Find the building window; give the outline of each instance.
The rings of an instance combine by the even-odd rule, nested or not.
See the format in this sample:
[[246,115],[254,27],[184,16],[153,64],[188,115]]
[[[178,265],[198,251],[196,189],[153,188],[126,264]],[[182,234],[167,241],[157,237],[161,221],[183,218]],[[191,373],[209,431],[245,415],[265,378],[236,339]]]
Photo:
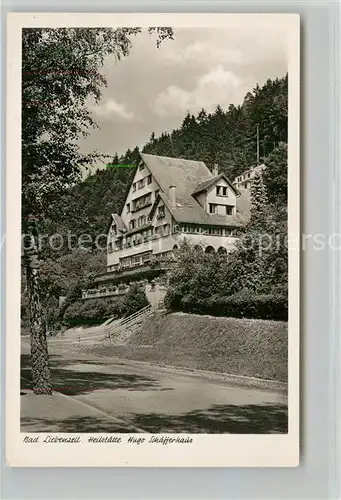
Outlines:
[[126,206],[127,207],[127,211],[129,214],[130,210],[130,204],[129,202]]
[[141,226],[145,224],[146,222],[146,217],[144,214],[142,217],[141,215],[138,219],[138,226]]
[[160,206],[158,208],[157,218],[160,219],[165,217],[165,209],[164,205]]
[[138,198],[133,201],[132,210],[132,211],[136,211],[143,208],[151,203],[151,195],[149,192],[149,194],[142,196]]
[[138,181],[138,189],[140,189],[144,187],[144,179],[142,179]]
[[140,234],[137,234],[133,240],[133,243],[135,246],[141,243],[142,242],[142,238]]
[[212,214],[216,214],[217,208],[217,204],[214,204],[210,203],[209,206],[209,212]]
[[137,191],[136,190],[136,183],[137,182],[133,183],[132,188],[133,188],[133,192]]
[[214,248],[211,246],[209,246],[205,248],[205,253],[208,254],[214,254],[215,252]]
[[233,208],[235,207],[228,205],[226,205],[226,215],[233,215]]
[[147,184],[151,184],[152,182],[152,175],[148,175],[147,180]]
[[141,162],[139,166],[139,170],[143,170],[144,168],[144,164]]
[[164,236],[168,236],[170,232],[170,228],[169,224],[165,224],[163,227],[163,230]]
[[225,186],[216,186],[216,195],[219,196],[227,196],[227,187]]
[[108,246],[108,253],[112,253],[113,251],[113,247],[112,243],[109,243]]
[[135,221],[136,223],[135,219],[132,219],[129,224],[129,228],[131,229],[135,229]]
[[150,261],[151,257],[151,252],[148,252],[142,255],[142,260],[144,263]]

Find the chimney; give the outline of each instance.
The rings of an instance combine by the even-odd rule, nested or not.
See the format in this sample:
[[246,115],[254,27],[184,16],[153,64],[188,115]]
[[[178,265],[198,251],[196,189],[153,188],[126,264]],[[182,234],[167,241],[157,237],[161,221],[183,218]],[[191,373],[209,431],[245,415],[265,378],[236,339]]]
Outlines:
[[218,164],[216,162],[213,166],[213,170],[212,172],[214,177],[218,176],[219,174],[218,168]]
[[169,188],[169,196],[171,203],[172,208],[176,208],[176,186],[172,185],[170,185]]

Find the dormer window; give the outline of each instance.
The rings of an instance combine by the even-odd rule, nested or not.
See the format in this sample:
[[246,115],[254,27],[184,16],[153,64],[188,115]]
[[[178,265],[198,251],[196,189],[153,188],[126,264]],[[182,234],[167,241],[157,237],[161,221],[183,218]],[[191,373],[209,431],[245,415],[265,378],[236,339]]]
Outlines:
[[227,187],[225,186],[216,186],[216,195],[219,196],[227,196],[228,194]]
[[157,219],[160,219],[165,217],[165,209],[164,205],[158,207]]

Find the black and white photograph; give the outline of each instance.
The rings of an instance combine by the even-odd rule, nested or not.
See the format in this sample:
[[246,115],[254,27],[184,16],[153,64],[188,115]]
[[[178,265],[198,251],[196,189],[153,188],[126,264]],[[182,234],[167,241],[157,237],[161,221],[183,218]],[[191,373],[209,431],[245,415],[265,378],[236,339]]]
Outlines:
[[[128,445],[127,456],[142,453],[144,444],[155,444],[155,453],[166,452],[195,456],[195,440],[203,436],[257,436],[258,453],[265,452],[268,436],[288,436],[290,412],[298,416],[298,408],[291,408],[288,399],[288,380],[295,387],[298,370],[290,375],[290,351],[295,362],[298,331],[288,329],[289,316],[298,310],[290,302],[290,287],[299,289],[298,274],[289,280],[290,257],[299,214],[289,215],[299,201],[290,207],[290,189],[299,176],[295,153],[290,156],[290,148],[298,145],[298,125],[291,116],[289,87],[298,88],[298,75],[290,68],[289,59],[298,60],[298,23],[294,16],[229,15],[225,22],[180,22],[164,15],[159,23],[147,23],[147,16],[136,26],[126,13],[127,24],[118,24],[116,16],[98,23],[45,23],[40,18],[21,24],[19,47],[21,54],[17,111],[18,142],[11,145],[20,161],[15,179],[20,179],[20,200],[16,201],[16,211],[21,210],[15,255],[21,255],[12,278],[21,287],[16,319],[20,363],[20,388],[14,385],[22,445],[51,453],[64,444]],[[9,362],[19,366],[13,353]],[[290,332],[293,349],[288,349]]]

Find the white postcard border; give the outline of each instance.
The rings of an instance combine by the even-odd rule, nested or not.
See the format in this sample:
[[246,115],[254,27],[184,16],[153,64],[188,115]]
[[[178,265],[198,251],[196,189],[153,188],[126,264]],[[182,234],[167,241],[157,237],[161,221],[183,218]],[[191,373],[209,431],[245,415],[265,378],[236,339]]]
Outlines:
[[[299,367],[300,285],[300,181],[299,128],[299,16],[294,14],[146,14],[11,13],[8,17],[7,32],[7,76],[6,225],[6,411],[6,459],[8,465],[23,467],[97,467],[120,466],[167,467],[291,467],[299,465]],[[23,443],[23,437],[28,434],[20,433],[20,329],[21,175],[20,129],[21,125],[21,28],[26,27],[76,27],[122,26],[227,27],[231,22],[233,26],[259,23],[260,29],[268,23],[285,26],[288,35],[289,109],[288,172],[289,194],[288,211],[289,239],[298,243],[289,247],[289,376],[288,391],[289,413],[289,433],[280,435],[186,434],[164,434],[165,437],[190,437],[193,441],[189,444],[157,444],[147,442],[154,434],[139,434],[134,436],[147,437],[147,441],[141,445],[126,444],[129,434],[120,434],[122,443],[87,443],[89,434],[80,434],[82,443],[43,443],[44,437],[48,434],[38,433],[40,438],[40,443]],[[59,437],[70,437],[74,434],[58,434]],[[97,437],[107,435],[90,434]]]

